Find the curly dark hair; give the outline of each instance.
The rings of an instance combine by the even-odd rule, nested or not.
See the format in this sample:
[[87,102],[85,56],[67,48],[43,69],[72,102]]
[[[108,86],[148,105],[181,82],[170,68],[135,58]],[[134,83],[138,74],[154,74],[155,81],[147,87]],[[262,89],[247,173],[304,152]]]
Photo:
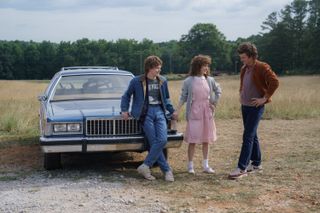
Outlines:
[[[191,62],[190,67],[189,75],[191,76],[195,76],[199,75],[200,71],[202,66],[209,65],[210,67],[211,63],[211,59],[212,60],[210,56],[206,55],[201,55],[201,54],[192,58]],[[209,69],[208,73],[204,74],[206,78],[210,74],[210,70]]]
[[162,62],[163,63],[161,59],[157,56],[151,55],[152,56],[148,56],[144,61],[144,65],[145,75],[147,75],[150,69],[152,69],[160,65],[162,66]]
[[254,58],[255,60],[258,56],[258,52],[256,47],[253,43],[247,42],[243,42],[245,43],[240,44],[237,50],[238,54],[245,54],[250,58]]

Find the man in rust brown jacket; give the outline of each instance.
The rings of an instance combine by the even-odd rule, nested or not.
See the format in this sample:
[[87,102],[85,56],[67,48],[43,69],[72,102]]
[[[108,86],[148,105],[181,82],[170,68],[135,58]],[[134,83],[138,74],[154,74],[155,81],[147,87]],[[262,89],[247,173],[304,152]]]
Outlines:
[[237,168],[229,174],[229,178],[236,179],[247,175],[247,173],[257,171],[262,169],[261,162],[261,154],[257,131],[258,125],[264,111],[264,105],[271,101],[271,97],[279,85],[279,82],[276,75],[268,64],[257,60],[258,54],[257,49],[254,44],[246,42],[241,44],[238,48],[240,59],[244,65],[241,69],[240,76],[240,95],[242,115],[244,128],[243,137],[243,142]]

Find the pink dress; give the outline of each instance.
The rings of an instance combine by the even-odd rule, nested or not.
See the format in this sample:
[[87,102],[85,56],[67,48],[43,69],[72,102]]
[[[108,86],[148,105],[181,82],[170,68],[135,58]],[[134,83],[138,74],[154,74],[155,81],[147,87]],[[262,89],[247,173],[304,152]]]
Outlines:
[[208,100],[210,90],[209,86],[205,77],[194,77],[192,88],[192,98],[191,111],[188,119],[185,136],[185,142],[190,143],[195,143],[199,144],[206,143],[212,143],[217,140],[216,132],[216,128],[214,120],[212,111],[210,107],[209,98]]

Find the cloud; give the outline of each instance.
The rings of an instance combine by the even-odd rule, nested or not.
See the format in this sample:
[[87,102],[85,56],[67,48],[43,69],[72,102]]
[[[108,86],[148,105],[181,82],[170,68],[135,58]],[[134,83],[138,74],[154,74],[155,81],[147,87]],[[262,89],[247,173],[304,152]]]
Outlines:
[[70,9],[73,10],[84,10],[102,8],[126,8],[149,7],[155,10],[165,11],[176,10],[180,10],[184,8],[192,0],[163,0],[159,1],[141,0],[113,0],[109,1],[103,0],[2,0],[0,3],[0,8],[14,9],[19,10],[31,10],[35,11],[46,10],[66,10]]
[[230,15],[240,13],[244,13],[249,12],[248,16],[251,13],[255,13],[256,10],[265,10],[271,8],[278,8],[289,2],[288,0],[270,0],[266,1],[248,0],[231,0],[227,1],[223,0],[194,0],[190,2],[189,8],[194,11],[201,12],[212,12],[220,14],[221,13],[226,13]]
[[229,1],[221,0],[162,0],[158,1],[142,0],[0,0],[0,8],[13,9],[23,11],[50,11],[54,10],[77,11],[83,11],[107,8],[147,8],[156,12],[169,11],[183,11],[187,12],[194,11],[200,13],[204,12],[225,13],[241,13],[246,11],[254,10],[256,8],[273,7],[277,8],[284,3],[283,2],[287,3],[289,0],[270,0],[266,1],[248,0],[227,0]]
[[44,10],[64,10],[68,9],[77,10],[81,9],[83,10],[95,8],[112,7],[138,7],[146,5],[149,2],[146,0],[120,0],[116,1],[94,0],[2,0],[0,3],[0,8],[7,8],[19,10],[31,10],[35,11]]
[[187,34],[193,25],[197,23],[212,23],[230,40],[234,40],[240,37],[247,37],[260,31],[260,26],[269,14],[274,11],[278,11],[292,0],[270,0],[266,1],[244,0],[162,0],[158,1],[142,0],[107,0],[51,0],[0,0],[0,39],[13,40],[17,39],[22,40],[35,40],[37,41],[48,40],[56,42],[63,41],[73,41],[85,37],[91,39],[99,39],[116,40],[120,38],[124,38],[140,40],[147,38],[157,42],[162,41],[166,41],[174,39],[179,40],[183,34]]

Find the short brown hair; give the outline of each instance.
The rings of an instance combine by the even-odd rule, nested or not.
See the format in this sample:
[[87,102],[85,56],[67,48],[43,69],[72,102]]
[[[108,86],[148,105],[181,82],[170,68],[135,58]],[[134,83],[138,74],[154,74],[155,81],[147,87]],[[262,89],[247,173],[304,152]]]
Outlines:
[[160,65],[162,66],[162,61],[159,57],[152,55],[150,56],[148,56],[144,61],[144,66],[145,74],[148,74],[149,70],[154,68]]
[[249,42],[245,42],[241,44],[240,44],[237,50],[238,54],[245,54],[250,58],[254,58],[255,60],[258,56],[258,52],[257,49],[255,45]]
[[[189,75],[191,76],[195,76],[199,74],[202,66],[209,65],[210,67],[211,63],[211,57],[207,55],[198,55],[194,57],[193,57],[191,61]],[[205,73],[205,77],[208,77],[206,76],[210,75],[210,69],[206,75]]]

